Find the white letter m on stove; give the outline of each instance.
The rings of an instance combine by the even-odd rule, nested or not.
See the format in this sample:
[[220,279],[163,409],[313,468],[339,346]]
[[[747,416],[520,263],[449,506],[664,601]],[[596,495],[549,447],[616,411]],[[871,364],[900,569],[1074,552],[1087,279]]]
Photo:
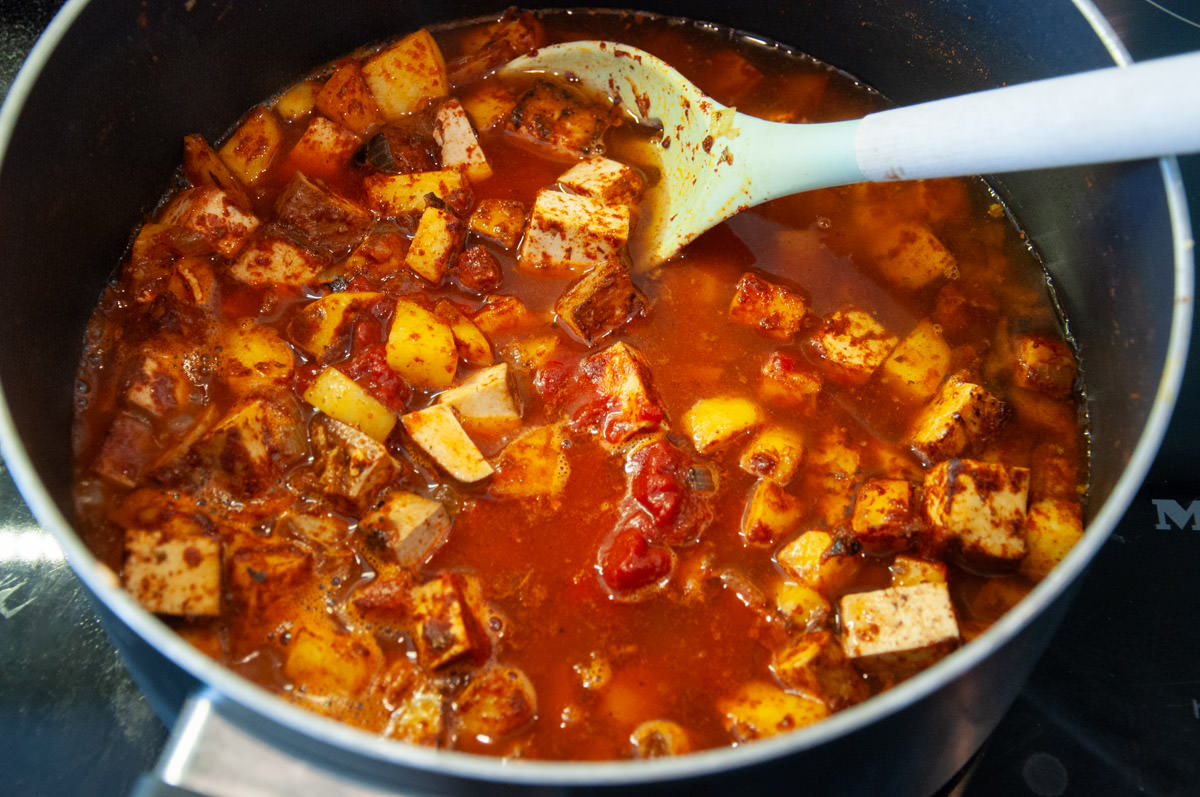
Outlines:
[[1157,511],[1157,523],[1155,528],[1159,530],[1168,530],[1173,527],[1181,529],[1185,528],[1190,519],[1192,530],[1200,530],[1200,500],[1193,500],[1186,509],[1173,499],[1152,499]]

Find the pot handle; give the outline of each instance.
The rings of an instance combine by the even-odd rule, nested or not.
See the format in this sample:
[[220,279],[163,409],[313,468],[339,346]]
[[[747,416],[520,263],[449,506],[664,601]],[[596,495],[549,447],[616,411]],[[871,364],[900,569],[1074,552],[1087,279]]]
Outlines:
[[187,699],[153,773],[142,774],[130,797],[263,797],[304,794],[336,794],[340,797],[428,797],[432,793],[405,787],[399,791],[393,784],[385,787],[351,779],[316,762],[295,756],[247,730],[223,709],[229,703],[213,690],[204,689]]

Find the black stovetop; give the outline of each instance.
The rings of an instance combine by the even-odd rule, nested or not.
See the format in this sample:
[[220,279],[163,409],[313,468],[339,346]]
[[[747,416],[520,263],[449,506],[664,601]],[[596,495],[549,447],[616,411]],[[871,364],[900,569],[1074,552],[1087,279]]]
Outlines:
[[[1178,408],[1159,457],[1128,512],[1087,573],[1070,612],[1013,708],[971,764],[945,792],[961,797],[1139,794],[1200,795],[1200,490],[1200,345],[1194,345]],[[51,538],[38,528],[0,464],[0,792],[9,795],[126,795],[139,774],[151,770],[168,734],[130,678],[99,625],[89,599]],[[1136,59],[1200,48],[1200,0],[1107,0],[1099,3]],[[0,97],[6,92],[23,58],[61,0],[0,0]],[[1192,227],[1200,230],[1200,155],[1179,159],[1192,203]]]

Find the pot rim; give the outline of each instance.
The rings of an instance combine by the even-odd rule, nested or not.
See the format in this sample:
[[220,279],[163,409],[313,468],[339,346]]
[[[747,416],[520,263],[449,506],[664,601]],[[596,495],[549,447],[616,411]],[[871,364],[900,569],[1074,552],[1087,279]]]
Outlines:
[[[746,745],[718,748],[665,759],[586,762],[512,760],[410,745],[363,731],[298,707],[221,666],[190,645],[121,589],[116,574],[92,555],[42,485],[22,443],[0,384],[0,449],[13,480],[37,521],[57,542],[74,572],[120,621],[181,668],[230,701],[270,720],[282,729],[325,741],[344,751],[396,765],[456,776],[517,784],[621,785],[690,778],[752,765],[820,746],[892,715],[967,673],[1011,640],[1075,581],[1115,528],[1140,487],[1164,437],[1178,395],[1187,358],[1192,320],[1193,278],[1193,241],[1181,174],[1175,157],[1159,159],[1173,241],[1175,296],[1166,358],[1152,407],[1126,468],[1073,550],[1025,598],[976,639],[898,686],[808,727]],[[0,170],[22,109],[43,67],[90,0],[68,0],[40,37],[14,81],[0,111]],[[1117,65],[1127,65],[1133,60],[1111,25],[1091,0],[1071,0]]]

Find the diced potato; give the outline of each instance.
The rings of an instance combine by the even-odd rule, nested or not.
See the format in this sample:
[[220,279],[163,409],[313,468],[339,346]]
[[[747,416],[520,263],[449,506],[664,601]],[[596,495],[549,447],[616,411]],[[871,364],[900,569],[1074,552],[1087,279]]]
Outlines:
[[397,422],[396,414],[362,387],[336,368],[331,366],[324,368],[303,394],[304,400],[331,417],[358,429],[378,441],[386,440]]
[[258,227],[260,223],[256,217],[240,209],[233,196],[218,188],[206,185],[184,190],[174,198],[161,217],[161,223],[168,226],[175,226],[192,233],[207,244],[207,251],[215,251],[226,257],[232,257],[242,250],[250,236]]
[[447,96],[449,89],[444,60],[439,47],[427,30],[421,29],[386,47],[362,65],[362,75],[386,120],[395,120],[418,109],[425,99]]
[[521,411],[512,387],[508,363],[499,363],[472,374],[459,385],[442,392],[438,397],[438,403],[449,406],[453,409],[466,430],[472,434],[495,435],[517,428],[521,420]]
[[394,491],[388,495],[378,508],[364,516],[359,523],[359,531],[386,546],[402,568],[408,569],[416,567],[423,563],[442,545],[450,531],[451,519],[443,504],[438,501],[403,491]]
[[260,107],[252,112],[218,150],[223,161],[245,186],[254,186],[266,171],[282,147],[284,139],[282,126],[276,114],[268,108]]
[[759,546],[770,546],[794,530],[804,512],[801,500],[787,492],[779,483],[766,479],[761,479],[756,482],[746,505],[741,523],[741,533],[745,544]]
[[848,441],[845,429],[835,428],[822,435],[808,453],[807,458],[809,473],[806,477],[807,488],[816,495],[820,516],[831,526],[841,523],[849,517],[853,500],[854,488],[862,468],[862,450]]
[[361,137],[323,116],[315,116],[310,122],[305,131],[287,155],[285,168],[297,170],[312,178],[333,179],[340,175],[361,144]]
[[594,423],[604,442],[617,445],[640,433],[667,427],[666,417],[652,379],[652,375],[643,355],[627,343],[618,342],[586,358],[581,364],[581,372],[590,381],[602,400],[595,417],[588,413],[588,421]]
[[731,696],[719,699],[717,708],[722,715],[723,727],[740,743],[768,737],[812,724],[828,716],[829,710],[821,700],[790,693],[767,681],[753,681],[743,685]]
[[460,231],[461,226],[455,215],[446,210],[434,207],[427,207],[423,212],[405,259],[406,266],[429,282],[436,285],[440,283],[459,245]]
[[403,424],[410,437],[450,475],[460,481],[469,483],[479,481],[493,474],[493,469],[463,428],[450,406],[446,404],[436,404],[425,409],[408,413],[402,417]]
[[214,477],[239,494],[259,494],[275,486],[286,466],[307,453],[307,442],[298,408],[291,403],[255,399],[236,406],[193,447]]
[[880,384],[906,403],[923,402],[935,393],[949,370],[951,362],[951,349],[933,323],[924,319],[896,347],[880,368]]
[[928,462],[936,462],[957,456],[985,443],[1008,418],[1011,411],[1006,403],[979,385],[969,381],[960,375],[953,375],[944,382],[934,397],[922,410],[914,422],[909,438],[909,443],[913,450]]
[[315,486],[327,497],[358,512],[368,507],[379,493],[401,474],[401,466],[380,442],[352,426],[325,415],[319,415],[311,422],[310,437],[313,449],[313,469]]
[[487,130],[505,122],[517,103],[517,98],[500,82],[483,82],[471,88],[461,98],[462,104],[477,130]]
[[896,680],[933,663],[958,646],[960,638],[958,625],[946,583],[920,583],[914,585],[850,594],[841,598],[842,640],[845,653],[860,668],[873,672],[889,681]]
[[221,553],[219,540],[200,533],[181,535],[172,535],[161,530],[129,529],[125,536],[126,557],[122,573],[123,586],[147,610],[158,614],[208,616],[219,615],[221,602]]
[[367,85],[358,62],[350,58],[341,63],[315,94],[315,106],[325,116],[355,133],[364,134],[379,122],[381,115],[377,102]]
[[646,305],[645,297],[634,285],[625,267],[617,261],[606,261],[597,265],[567,287],[557,300],[554,307],[558,323],[589,345],[619,328],[642,312]]
[[832,616],[831,605],[821,592],[806,584],[786,580],[780,581],[774,592],[775,607],[791,626],[808,631],[817,630],[826,626]]
[[895,286],[911,290],[922,288],[939,278],[954,278],[958,272],[957,260],[934,234],[924,225],[912,223],[902,223],[883,230],[872,239],[872,255],[880,272],[887,281]]
[[518,297],[506,295],[495,295],[489,297],[472,318],[477,326],[486,336],[534,325],[541,322],[540,316],[533,314]]
[[544,367],[558,356],[563,339],[557,331],[546,334],[537,334],[523,335],[509,343],[502,352],[502,356],[516,367],[530,373],[534,372]]
[[705,453],[729,444],[739,437],[759,427],[763,421],[762,411],[756,403],[747,398],[735,396],[720,396],[697,400],[682,418],[683,428],[691,438],[697,451]]
[[892,334],[868,313],[856,310],[843,310],[831,314],[812,340],[813,348],[829,376],[839,383],[851,386],[864,385],[884,362],[898,343],[898,338]]
[[640,723],[630,735],[631,751],[634,757],[640,759],[652,759],[685,754],[691,751],[692,743],[686,730],[676,722],[663,719],[656,719]]
[[464,604],[462,593],[453,575],[443,573],[430,581],[416,587],[412,591],[413,614],[417,629],[415,636],[421,663],[429,669],[437,669],[471,652],[475,645],[468,623],[472,621]]
[[800,295],[785,287],[768,281],[748,271],[738,281],[729,309],[729,317],[736,322],[755,328],[761,334],[767,337],[780,340],[790,340],[801,328],[808,311],[806,303]]
[[916,526],[913,486],[906,480],[874,478],[863,483],[858,489],[851,520],[851,526],[857,539],[872,553],[888,552],[905,547]]
[[442,299],[437,302],[434,309],[435,314],[450,324],[452,333],[459,355],[463,361],[475,366],[486,366],[494,363],[494,357],[490,342],[476,324],[468,317],[450,300]]
[[226,193],[237,207],[250,213],[251,207],[250,199],[240,181],[203,137],[197,134],[192,134],[184,137],[184,174],[192,187],[207,186],[216,188]]
[[967,556],[993,563],[1015,562],[1026,555],[1027,546],[1023,531],[1029,483],[1029,469],[1022,467],[1011,467],[996,463],[954,459],[936,464],[926,475],[924,508],[925,515],[936,540],[943,543],[954,542]]
[[[315,108],[320,85],[317,81],[304,80],[297,83],[283,93],[276,101],[274,107],[275,112],[285,121],[294,122],[309,114]],[[325,116],[331,116],[327,112]]]
[[535,427],[526,431],[507,445],[496,459],[496,473],[489,487],[490,495],[502,498],[553,498],[561,495],[565,489],[570,476],[570,463],[563,448],[564,436],[560,424]]
[[777,678],[786,686],[807,696],[821,701],[832,711],[860,702],[868,697],[868,688],[860,673],[851,665],[836,637],[830,631],[817,631],[804,634],[773,657],[772,668]]
[[497,243],[505,249],[510,250],[515,247],[525,226],[525,206],[521,201],[486,198],[480,200],[470,216],[469,227],[472,232]]
[[383,215],[397,216],[412,212],[423,212],[429,203],[429,194],[453,210],[462,207],[470,207],[472,194],[463,173],[456,169],[395,174],[377,173],[367,176],[362,180],[369,207]]
[[404,259],[410,244],[409,239],[396,230],[384,228],[368,235],[343,263],[349,274],[363,274],[376,279],[385,279],[404,269]]
[[367,309],[383,295],[376,292],[358,292],[346,291],[332,293],[310,302],[306,307],[294,316],[288,326],[288,336],[292,343],[321,362],[327,362],[344,357],[348,353],[354,324],[359,314]]
[[383,657],[373,637],[368,634],[352,634],[335,629],[330,622],[313,619],[302,622],[292,633],[286,648],[283,670],[285,676],[305,695],[313,697],[327,696],[352,699],[364,693],[383,664]]
[[617,259],[628,239],[630,228],[630,213],[628,207],[609,205],[589,197],[572,195],[544,188],[537,195],[518,251],[517,264],[521,270],[550,276],[563,276],[589,269],[607,260]]
[[256,324],[253,319],[245,319],[236,326],[224,326],[217,340],[221,357],[217,372],[220,377],[235,394],[248,397],[257,394],[268,395],[290,387],[294,375],[295,357],[292,349],[273,328]]
[[281,238],[275,237],[260,237],[252,241],[242,252],[230,268],[230,273],[241,281],[254,286],[272,286],[277,285],[301,287],[314,281],[323,266],[322,262],[307,251]]
[[417,388],[444,389],[452,384],[457,369],[458,353],[452,327],[432,312],[408,299],[400,298],[397,304],[385,350],[388,365]]
[[1041,580],[1060,562],[1083,535],[1082,512],[1078,502],[1052,498],[1047,498],[1031,503],[1025,518],[1024,530],[1028,551],[1021,564],[1021,572],[1035,580]]
[[1039,335],[1020,335],[1015,340],[1016,358],[1014,380],[1017,385],[1054,397],[1068,397],[1073,389],[1076,375],[1075,358],[1070,348],[1065,342]]
[[787,485],[796,473],[804,454],[804,442],[802,437],[793,430],[779,426],[769,426],[761,431],[748,445],[739,459],[739,468],[760,478],[773,481],[780,485]]
[[495,742],[525,727],[535,719],[537,708],[537,695],[532,683],[522,670],[511,667],[492,666],[476,673],[455,700],[455,713],[460,733],[485,742]]
[[783,352],[773,352],[761,370],[762,378],[759,384],[759,392],[764,400],[779,407],[792,408],[808,413],[814,412],[823,384],[822,378],[805,363],[803,359],[792,354]]
[[597,156],[580,161],[557,179],[558,184],[575,194],[592,197],[608,204],[624,205],[633,207],[640,201],[644,187],[644,182],[638,173],[630,166],[602,156]]
[[930,319],[941,328],[942,334],[950,343],[961,343],[971,338],[987,336],[997,323],[998,305],[988,286],[970,283],[960,279],[947,282],[939,289]]
[[273,542],[268,544],[238,548],[228,559],[228,587],[240,615],[247,624],[260,623],[268,628],[279,621],[279,615],[265,611],[273,603],[291,604],[296,590],[311,578],[313,570],[313,555],[288,542]]
[[904,554],[898,554],[894,558],[890,569],[891,573],[890,586],[897,587],[921,583],[943,583],[947,581],[947,567],[944,562],[927,560]]
[[458,168],[464,170],[469,181],[476,183],[486,180],[492,175],[492,169],[483,151],[478,138],[462,105],[456,100],[451,99],[441,105],[437,111],[433,133],[434,139],[441,149],[441,161],[444,168]]
[[776,555],[776,561],[786,574],[795,581],[810,586],[827,596],[836,591],[847,582],[857,568],[857,561],[840,548],[831,534],[821,530],[809,530],[801,534],[778,551]]

